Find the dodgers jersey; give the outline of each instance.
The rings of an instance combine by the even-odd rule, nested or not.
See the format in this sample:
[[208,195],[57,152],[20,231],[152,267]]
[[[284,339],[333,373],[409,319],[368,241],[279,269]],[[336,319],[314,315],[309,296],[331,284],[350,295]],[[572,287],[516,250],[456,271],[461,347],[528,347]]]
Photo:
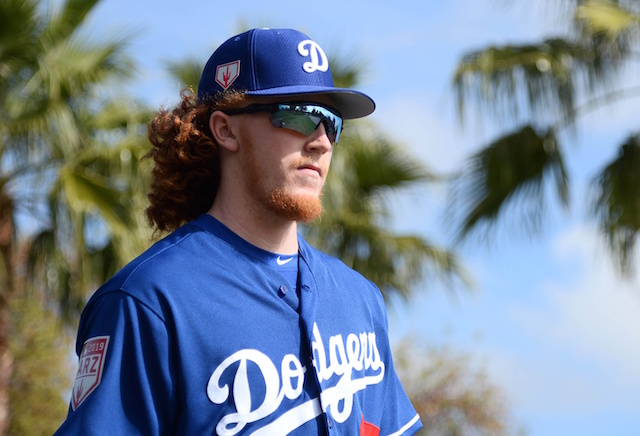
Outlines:
[[[386,309],[378,287],[338,260],[311,248],[300,235],[296,284],[271,263],[274,255],[249,244],[208,214],[185,225],[157,243],[104,284],[91,298],[81,316],[76,348],[80,360],[68,417],[56,434],[75,434],[286,435],[328,434],[333,435],[410,435],[423,425],[405,393],[394,370],[388,338]],[[290,262],[282,256],[277,263]]]

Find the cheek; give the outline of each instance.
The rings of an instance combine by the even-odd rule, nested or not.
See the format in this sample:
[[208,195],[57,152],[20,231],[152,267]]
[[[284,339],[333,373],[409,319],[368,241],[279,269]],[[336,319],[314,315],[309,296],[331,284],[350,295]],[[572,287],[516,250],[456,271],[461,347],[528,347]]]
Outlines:
[[329,170],[332,158],[332,151],[328,151],[330,152],[327,152],[325,156],[326,156],[327,162],[327,171]]
[[329,152],[327,152],[323,158],[327,159],[326,160],[326,162],[324,166],[325,167],[324,176],[325,180],[330,170],[332,154],[332,151]]

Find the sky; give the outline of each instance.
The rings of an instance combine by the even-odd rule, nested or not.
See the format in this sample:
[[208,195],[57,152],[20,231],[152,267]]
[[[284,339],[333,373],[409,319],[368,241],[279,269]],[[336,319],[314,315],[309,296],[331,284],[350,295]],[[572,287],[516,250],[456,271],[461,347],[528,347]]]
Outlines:
[[[579,120],[576,137],[563,136],[572,186],[571,204],[567,211],[551,206],[542,234],[533,238],[519,232],[497,232],[492,244],[469,243],[459,249],[460,257],[475,282],[471,289],[448,290],[442,283],[428,281],[409,302],[395,301],[389,306],[390,336],[395,343],[410,334],[431,345],[445,344],[472,354],[507,395],[516,423],[531,435],[640,435],[640,279],[623,280],[616,274],[604,244],[587,215],[587,185],[604,161],[612,158],[627,135],[638,130],[638,98],[595,112]],[[87,26],[91,32],[122,36],[135,31],[129,50],[140,66],[131,92],[152,105],[170,105],[177,100],[178,88],[165,72],[164,62],[194,57],[205,61],[216,46],[236,33],[239,25],[254,27],[294,27],[306,33],[327,51],[365,62],[367,73],[359,89],[374,98],[378,107],[370,119],[413,156],[437,173],[448,173],[460,167],[468,155],[495,137],[500,127],[472,125],[463,129],[457,121],[451,83],[456,64],[466,52],[489,45],[531,41],[564,33],[566,19],[548,1],[518,2],[478,0],[454,0],[439,3],[421,0],[304,2],[291,0],[220,2],[216,1],[102,0]],[[394,227],[398,232],[416,234],[441,244],[450,244],[452,231],[445,218],[446,190],[442,185],[415,188],[391,200]],[[625,83],[637,83],[638,71],[628,71]]]

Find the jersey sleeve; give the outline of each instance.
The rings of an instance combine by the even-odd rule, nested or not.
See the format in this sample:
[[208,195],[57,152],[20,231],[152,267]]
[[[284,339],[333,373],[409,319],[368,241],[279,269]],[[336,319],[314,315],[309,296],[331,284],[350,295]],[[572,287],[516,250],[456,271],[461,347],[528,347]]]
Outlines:
[[385,304],[381,296],[377,300],[382,316],[384,332],[384,355],[388,357],[384,363],[387,369],[383,411],[380,426],[380,435],[403,436],[413,435],[420,430],[423,426],[418,413],[416,412],[401,383],[394,367],[391,349],[388,338],[388,317]]
[[79,367],[72,391],[68,417],[56,434],[60,435],[127,434],[143,434],[148,435],[169,434],[175,424],[177,407],[175,380],[167,329],[163,319],[155,312],[139,301],[123,292],[109,292],[99,297],[88,306],[82,318],[77,341],[77,351],[79,358]]
[[389,368],[387,376],[387,383],[384,404],[383,417],[380,429],[380,435],[406,436],[415,434],[422,426],[420,418],[418,414],[415,410],[401,385],[393,366],[392,362],[388,362]]

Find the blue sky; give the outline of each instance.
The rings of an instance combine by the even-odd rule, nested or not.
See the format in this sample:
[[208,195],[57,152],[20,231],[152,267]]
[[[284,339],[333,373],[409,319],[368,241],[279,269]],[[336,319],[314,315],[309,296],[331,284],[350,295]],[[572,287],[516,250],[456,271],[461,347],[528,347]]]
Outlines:
[[[616,276],[604,246],[586,215],[586,185],[604,159],[610,159],[626,136],[638,128],[636,100],[609,107],[579,120],[577,139],[564,138],[573,190],[571,206],[566,212],[552,207],[542,236],[534,239],[518,233],[498,233],[493,245],[466,244],[460,255],[475,280],[475,287],[453,299],[440,284],[428,283],[409,304],[398,302],[389,308],[391,335],[397,341],[409,332],[432,344],[446,344],[471,353],[507,393],[518,423],[532,435],[640,435],[640,287],[637,280],[625,281]],[[322,2],[280,1],[197,1],[103,0],[92,20],[91,32],[118,34],[134,29],[138,32],[129,50],[141,64],[133,92],[153,105],[169,105],[176,100],[178,89],[163,70],[163,62],[193,56],[205,60],[213,48],[235,33],[241,20],[252,27],[295,27],[311,36],[328,52],[339,52],[367,62],[368,72],[360,89],[375,98],[378,110],[369,118],[437,173],[455,170],[467,155],[494,137],[496,126],[461,128],[456,121],[450,81],[457,62],[466,51],[490,44],[532,40],[563,32],[564,22],[550,2],[516,2],[477,0],[453,0],[449,2],[397,0],[393,2],[331,0]],[[414,189],[393,201],[394,225],[398,231],[416,233],[445,244],[452,233],[443,216],[447,193],[441,185]],[[639,77],[637,69],[627,77]]]

